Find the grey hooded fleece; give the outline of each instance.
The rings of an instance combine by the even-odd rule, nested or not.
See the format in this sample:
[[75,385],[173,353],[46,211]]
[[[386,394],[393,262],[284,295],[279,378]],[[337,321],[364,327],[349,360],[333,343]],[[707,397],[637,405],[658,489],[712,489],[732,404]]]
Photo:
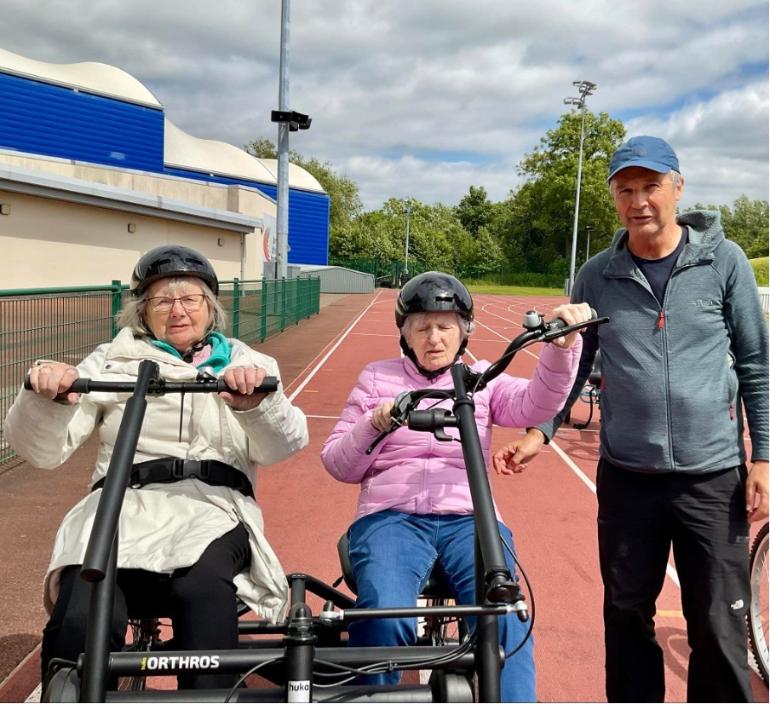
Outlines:
[[572,302],[586,301],[602,316],[609,316],[610,322],[587,331],[576,382],[563,410],[553,420],[538,427],[550,441],[586,381],[598,346],[602,356],[600,455],[611,463],[633,470],[651,472],[686,471],[703,473],[733,467],[746,461],[739,397],[745,405],[752,446],[752,461],[768,460],[768,328],[762,311],[753,272],[743,251],[733,242],[725,239],[718,212],[692,211],[678,217],[677,222],[689,229],[689,240],[678,259],[667,286],[662,309],[627,247],[628,233],[625,229],[616,232],[611,247],[591,258],[579,271],[573,291]]

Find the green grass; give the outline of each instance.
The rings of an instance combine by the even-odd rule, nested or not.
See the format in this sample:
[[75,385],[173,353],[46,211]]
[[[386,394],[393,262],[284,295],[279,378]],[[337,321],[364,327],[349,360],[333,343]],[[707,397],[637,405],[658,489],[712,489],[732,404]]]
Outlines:
[[552,288],[529,286],[516,286],[485,284],[468,284],[468,288],[471,293],[514,296],[563,296],[563,290],[556,288]]
[[758,257],[760,258],[751,259],[750,263],[753,269],[758,286],[768,286],[768,265],[769,257]]

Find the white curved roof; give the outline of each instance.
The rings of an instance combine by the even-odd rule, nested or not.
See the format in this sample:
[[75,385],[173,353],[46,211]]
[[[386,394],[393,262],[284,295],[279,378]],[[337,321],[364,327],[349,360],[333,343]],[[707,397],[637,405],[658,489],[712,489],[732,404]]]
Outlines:
[[[221,141],[197,138],[185,132],[165,118],[164,161],[167,166],[238,178],[242,178],[268,184],[277,184],[277,161],[273,159],[257,159],[242,149]],[[290,187],[319,192],[325,192],[319,182],[308,172],[296,165],[290,163],[289,174],[289,183]]]
[[275,180],[271,172],[256,159],[243,150],[230,144],[220,141],[197,138],[185,132],[165,118],[164,155],[164,163],[168,166],[215,174],[241,177],[265,183],[274,183]]
[[0,48],[0,70],[26,77],[76,88],[133,102],[160,108],[161,104],[145,86],[125,71],[109,65],[95,62],[84,62],[68,64],[55,64],[29,59]]
[[[289,185],[292,187],[310,191],[326,192],[314,176],[303,168],[295,164],[289,163]],[[274,180],[277,184],[278,163],[276,159],[259,159],[266,169],[270,170]]]

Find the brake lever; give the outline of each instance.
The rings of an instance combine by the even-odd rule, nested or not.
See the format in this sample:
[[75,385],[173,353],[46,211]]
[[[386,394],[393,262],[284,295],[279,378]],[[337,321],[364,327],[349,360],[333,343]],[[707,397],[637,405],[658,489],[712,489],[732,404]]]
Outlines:
[[409,392],[401,392],[396,398],[390,413],[391,415],[391,424],[389,429],[380,432],[366,450],[365,454],[370,455],[379,443],[388,435],[396,430],[403,425],[410,409],[411,401],[411,396]]

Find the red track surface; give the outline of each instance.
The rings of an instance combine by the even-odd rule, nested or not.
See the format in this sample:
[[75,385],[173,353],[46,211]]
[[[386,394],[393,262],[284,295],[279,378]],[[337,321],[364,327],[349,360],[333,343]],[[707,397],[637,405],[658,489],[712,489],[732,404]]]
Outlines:
[[[536,610],[535,639],[539,701],[599,701],[604,700],[602,598],[595,535],[595,496],[593,486],[597,453],[597,415],[583,432],[566,425],[523,474],[506,477],[490,474],[495,499],[506,523],[512,528],[519,556],[533,589]],[[394,291],[378,290],[360,316],[351,318],[328,345],[287,387],[287,392],[309,417],[310,446],[285,462],[261,472],[256,494],[264,512],[267,536],[282,561],[285,570],[307,572],[330,583],[339,576],[335,542],[353,519],[357,487],[336,482],[323,469],[319,456],[321,446],[331,430],[363,365],[371,360],[399,356],[399,346],[393,319]],[[547,314],[562,298],[539,299],[476,295],[477,327],[467,351],[472,358],[496,360],[508,341],[518,333],[523,312],[533,307]],[[657,634],[665,653],[667,685],[666,701],[684,701],[688,647],[674,570],[658,602]],[[536,365],[537,346],[518,354],[508,372],[528,377]],[[520,431],[496,428],[492,448],[498,448]],[[0,701],[14,701],[21,689],[0,686]],[[767,701],[768,689],[754,676],[756,701]],[[587,418],[588,405],[578,402],[573,412],[573,421]],[[279,356],[285,379],[289,379],[283,359]]]
[[[566,426],[524,473],[503,478],[490,473],[494,496],[506,523],[512,528],[520,559],[533,587],[536,609],[535,637],[539,700],[546,701],[598,701],[604,699],[602,593],[595,536],[595,467],[597,458],[598,428],[597,417],[583,432]],[[311,446],[277,470],[262,473],[259,490],[270,541],[276,548],[287,571],[306,571],[329,582],[339,576],[335,550],[336,541],[353,519],[357,487],[336,482],[324,471],[318,455],[364,363],[400,354],[393,319],[395,291],[381,290],[366,313],[342,334],[328,358],[320,360],[287,389],[309,417]],[[477,326],[467,352],[477,359],[496,359],[519,331],[523,312],[534,307],[546,314],[563,300],[554,298],[517,298],[475,295]],[[677,584],[669,577],[658,602],[657,634],[666,655],[667,701],[684,701],[688,649]],[[508,372],[528,378],[536,363],[537,347],[517,354]],[[492,448],[498,448],[520,431],[495,428]],[[577,403],[572,420],[585,420],[588,408],[587,404]],[[767,691],[756,676],[759,701],[767,701]]]

